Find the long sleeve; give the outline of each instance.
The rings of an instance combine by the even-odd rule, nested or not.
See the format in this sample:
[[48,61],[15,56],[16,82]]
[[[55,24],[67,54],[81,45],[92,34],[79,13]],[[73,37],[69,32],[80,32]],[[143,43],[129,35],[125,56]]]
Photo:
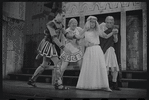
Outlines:
[[100,24],[98,30],[99,28],[99,36],[103,38],[107,38],[106,39],[112,36],[113,35],[112,31],[108,34],[104,33],[107,31],[104,31],[108,29],[105,29],[105,23],[102,23]]
[[104,29],[105,23],[101,23],[100,25],[99,23],[98,30],[99,31],[98,34],[99,36],[104,38],[105,36],[104,30],[105,31]]

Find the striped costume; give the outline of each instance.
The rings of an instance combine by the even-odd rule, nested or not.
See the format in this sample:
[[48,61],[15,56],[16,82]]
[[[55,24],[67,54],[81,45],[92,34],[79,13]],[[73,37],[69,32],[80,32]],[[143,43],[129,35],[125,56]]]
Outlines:
[[[48,29],[46,27],[46,30],[44,32],[45,36],[40,43],[37,50],[38,50],[38,51],[41,56],[45,55],[46,57],[50,58],[54,56],[60,56],[60,48],[53,42],[52,37]],[[62,33],[61,35],[63,26],[62,24],[61,27],[57,28],[56,24],[55,24],[54,20],[52,21],[50,21],[49,24],[54,30],[55,28],[56,35],[57,33],[57,38],[60,39],[61,39]]]

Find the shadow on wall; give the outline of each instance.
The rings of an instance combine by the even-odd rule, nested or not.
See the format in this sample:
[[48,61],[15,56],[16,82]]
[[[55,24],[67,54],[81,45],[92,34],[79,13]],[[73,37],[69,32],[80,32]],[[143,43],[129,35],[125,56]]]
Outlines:
[[35,41],[31,40],[29,42],[25,44],[26,50],[24,52],[24,67],[34,67],[35,59],[35,58],[37,54],[37,43]]

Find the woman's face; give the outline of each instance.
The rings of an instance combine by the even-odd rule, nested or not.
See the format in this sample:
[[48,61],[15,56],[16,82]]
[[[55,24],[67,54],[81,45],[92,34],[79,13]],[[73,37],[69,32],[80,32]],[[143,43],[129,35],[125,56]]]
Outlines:
[[91,29],[95,28],[96,24],[96,22],[91,20],[90,23],[90,28],[93,28]]
[[69,27],[73,30],[75,30],[75,29],[77,26],[77,22],[75,21],[73,21],[71,22]]

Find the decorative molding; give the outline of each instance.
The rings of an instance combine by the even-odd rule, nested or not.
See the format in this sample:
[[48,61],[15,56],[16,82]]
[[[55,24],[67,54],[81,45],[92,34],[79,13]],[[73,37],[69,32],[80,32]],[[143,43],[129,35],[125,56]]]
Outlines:
[[133,10],[142,9],[141,3],[143,2],[71,2],[69,3],[63,3],[63,7],[65,7],[66,15],[66,17],[75,17],[80,15],[80,13],[83,13],[83,15],[88,15],[92,14],[90,15],[97,14],[109,13],[114,12],[121,12],[122,7],[124,11]]
[[67,14],[71,14],[71,16],[79,15],[79,2],[71,2],[69,3],[65,3],[65,8],[66,6],[65,11],[66,11],[66,16],[70,16],[68,15]]

